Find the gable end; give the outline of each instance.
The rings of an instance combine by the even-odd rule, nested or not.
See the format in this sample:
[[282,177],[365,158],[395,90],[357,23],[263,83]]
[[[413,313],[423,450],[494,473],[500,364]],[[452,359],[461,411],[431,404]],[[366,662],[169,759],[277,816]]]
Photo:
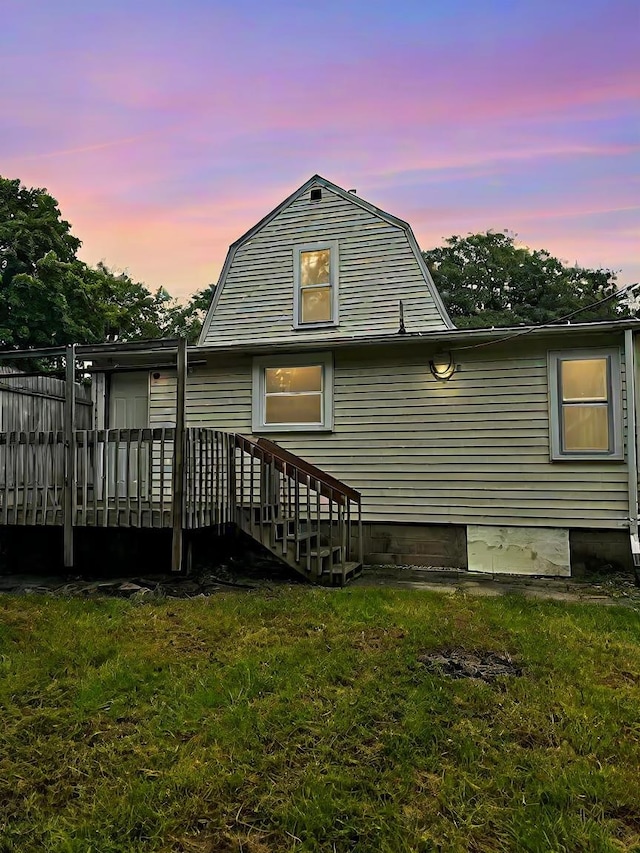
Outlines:
[[[296,247],[311,242],[320,242],[321,237],[313,235],[312,222],[323,222],[325,242],[337,239],[330,232],[331,219],[326,226],[322,219],[318,220],[322,210],[333,200],[333,207],[346,209],[345,203],[362,211],[359,217],[353,216],[353,234],[346,238],[343,233],[347,225],[343,214],[335,226],[341,229],[342,239],[363,242],[365,232],[375,231],[373,236],[382,246],[384,223],[392,229],[392,233],[402,232],[405,241],[404,269],[412,262],[415,271],[408,276],[412,281],[404,282],[397,276],[396,285],[399,297],[396,301],[402,298],[402,289],[406,287],[410,300],[422,288],[422,312],[416,302],[414,313],[414,331],[422,331],[454,328],[420,251],[412,230],[407,222],[383,211],[351,192],[345,190],[316,174],[234,242],[230,246],[199,340],[200,345],[229,343],[227,334],[213,337],[213,322],[225,293],[229,278],[239,253],[245,250],[254,240],[266,239],[264,235],[275,229],[278,218],[295,220],[289,209],[297,205],[297,214],[307,216],[306,212],[300,213],[303,199],[309,207],[309,221],[307,229],[294,237],[288,232],[280,238],[271,236],[271,242],[295,253]],[[303,333],[306,340],[312,329],[302,328],[294,321],[287,324],[292,342]],[[291,274],[291,298],[293,298],[294,272],[292,267],[287,274]],[[264,340],[264,334],[267,329],[255,329],[258,334],[257,340]],[[376,230],[369,223],[373,217],[381,226]],[[250,322],[255,320],[245,311],[245,321]],[[274,324],[275,318],[271,315],[264,322]],[[373,311],[372,320],[374,327],[378,319]],[[285,299],[284,286],[281,282],[281,297]],[[278,316],[278,323],[284,322],[284,316]],[[282,340],[283,333],[280,329],[277,339]],[[349,333],[358,333],[354,327]],[[390,327],[380,331],[391,332]]]

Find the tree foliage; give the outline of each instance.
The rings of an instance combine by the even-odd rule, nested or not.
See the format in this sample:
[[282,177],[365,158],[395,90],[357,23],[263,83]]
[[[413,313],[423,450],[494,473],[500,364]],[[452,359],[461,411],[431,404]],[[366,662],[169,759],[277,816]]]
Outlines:
[[110,339],[128,340],[186,335],[192,343],[197,339],[207,301],[211,296],[210,287],[196,293],[186,305],[180,305],[163,287],[153,292],[124,273],[117,274],[101,263],[94,269],[76,257],[81,241],[71,234],[71,225],[63,219],[56,200],[43,189],[28,189],[15,180],[0,178],[0,348],[18,348],[100,342]]
[[546,251],[516,246],[513,233],[488,231],[463,237],[455,235],[446,240],[445,246],[425,251],[423,255],[454,324],[461,328],[474,328],[545,324],[561,318],[575,311],[575,322],[614,319],[629,315],[628,308],[616,297],[616,273],[605,269],[594,270],[567,266]]
[[170,337],[186,337],[190,343],[196,343],[199,337],[205,317],[212,300],[216,285],[212,284],[193,294],[185,306],[174,303],[167,311],[166,335]]

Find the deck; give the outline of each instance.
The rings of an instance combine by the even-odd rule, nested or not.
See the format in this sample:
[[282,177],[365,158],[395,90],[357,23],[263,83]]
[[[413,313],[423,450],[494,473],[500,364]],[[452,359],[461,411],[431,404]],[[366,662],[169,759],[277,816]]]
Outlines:
[[[181,538],[194,530],[208,528],[223,534],[234,525],[267,548],[271,553],[314,582],[344,583],[357,573],[362,565],[360,495],[339,481],[269,441],[198,427],[183,429],[181,453],[176,428],[74,430],[68,442],[63,430],[0,433],[0,526],[61,526],[72,539],[74,530],[82,527],[171,529]],[[74,550],[68,541],[66,551],[72,559]]]
[[[359,572],[362,565],[362,511],[360,494],[327,473],[269,441],[186,424],[187,347],[185,339],[117,344],[83,345],[0,353],[9,360],[42,358],[64,360],[64,380],[48,376],[45,383],[32,373],[4,371],[2,377],[11,417],[4,422],[17,427],[0,433],[0,526],[62,527],[65,567],[74,567],[74,531],[80,528],[122,528],[171,529],[171,564],[174,571],[188,570],[190,534],[197,529],[212,529],[221,535],[237,527],[311,582],[342,585]],[[93,406],[92,389],[86,385],[87,365],[98,354],[113,356],[134,351],[149,356],[174,354],[177,374],[175,427],[105,428],[104,408]],[[17,394],[29,399],[29,411],[16,403]]]

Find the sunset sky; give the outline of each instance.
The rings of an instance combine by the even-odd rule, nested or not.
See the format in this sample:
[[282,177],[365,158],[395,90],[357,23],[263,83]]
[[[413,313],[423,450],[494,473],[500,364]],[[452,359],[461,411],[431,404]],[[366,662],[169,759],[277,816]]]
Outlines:
[[640,5],[637,0],[329,0],[319,4],[269,0],[0,0],[0,174],[51,191],[83,245],[81,256],[91,264],[101,260],[154,288],[161,285],[181,298],[217,279],[229,244],[316,172],[411,223],[421,248],[432,248],[449,235],[492,228],[516,230],[522,243],[550,251],[569,263],[617,269],[623,285],[640,279],[640,147],[638,98],[640,86]]

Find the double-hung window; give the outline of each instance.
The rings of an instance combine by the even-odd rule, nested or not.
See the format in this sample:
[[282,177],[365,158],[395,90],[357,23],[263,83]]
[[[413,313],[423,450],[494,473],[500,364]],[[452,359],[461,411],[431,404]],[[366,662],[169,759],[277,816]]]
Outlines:
[[294,247],[294,328],[326,326],[334,326],[338,324],[338,246],[336,241],[323,242]]
[[553,352],[549,354],[549,372],[551,415],[551,459],[576,459],[623,458],[620,354],[617,349],[603,350],[588,350]]
[[333,366],[331,353],[255,358],[253,370],[253,432],[328,431],[332,429]]

